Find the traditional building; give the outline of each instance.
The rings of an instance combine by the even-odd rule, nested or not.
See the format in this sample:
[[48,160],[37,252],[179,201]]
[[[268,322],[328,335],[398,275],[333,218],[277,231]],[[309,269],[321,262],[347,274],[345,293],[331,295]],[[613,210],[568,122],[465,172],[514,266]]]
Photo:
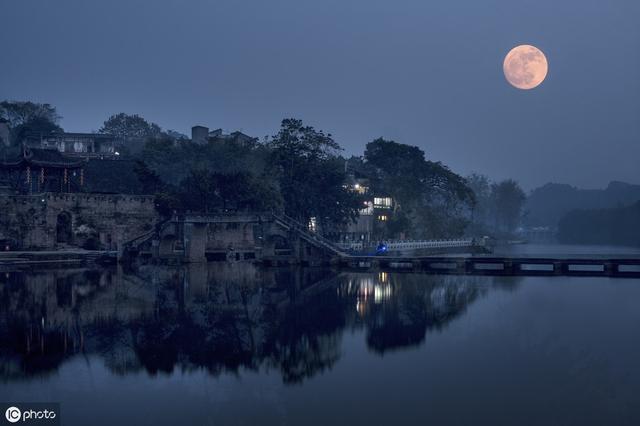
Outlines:
[[67,157],[54,149],[45,149],[25,147],[19,151],[11,153],[5,153],[0,159],[0,181],[4,190],[22,194],[28,194],[46,192],[63,193],[80,192],[84,184],[84,168],[87,162],[83,159]]
[[119,147],[123,146],[122,140],[112,135],[95,133],[78,133],[56,132],[48,133],[32,132],[27,134],[23,142],[26,147],[48,149],[54,149],[66,155],[87,158],[113,158],[119,155]]

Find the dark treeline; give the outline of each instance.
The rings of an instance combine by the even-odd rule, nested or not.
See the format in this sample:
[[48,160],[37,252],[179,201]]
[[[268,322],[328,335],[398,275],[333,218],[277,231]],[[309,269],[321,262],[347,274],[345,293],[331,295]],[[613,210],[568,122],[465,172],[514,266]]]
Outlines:
[[232,138],[212,141],[203,144],[163,137],[148,139],[138,158],[136,169],[146,192],[156,194],[161,212],[181,211],[185,210],[207,212],[224,210],[281,211],[305,223],[314,216],[322,226],[333,226],[343,224],[355,217],[361,204],[358,195],[345,186],[346,175],[343,159],[339,156],[340,146],[329,135],[303,124],[300,120],[286,119],[277,134],[263,141]]
[[526,194],[515,180],[509,179],[498,182],[491,182],[489,178],[483,175],[473,174],[467,177],[467,183],[475,195],[475,201],[470,228],[470,233],[476,235],[489,235],[504,238],[509,238],[521,223],[523,217]]
[[10,142],[16,146],[28,132],[36,132],[49,133],[55,131],[63,131],[59,124],[60,117],[55,107],[49,104],[44,104],[29,102],[2,101],[0,104],[0,122],[6,122],[11,130],[10,135]]
[[525,224],[529,226],[542,226],[557,230],[558,241],[569,244],[599,244],[640,246],[640,186],[621,182],[612,182],[604,189],[579,189],[569,185],[555,184],[548,184],[534,190],[527,200]]
[[[88,191],[106,187],[119,192],[129,191],[156,195],[158,210],[165,215],[187,211],[207,212],[228,211],[280,211],[306,224],[312,217],[320,230],[329,231],[339,229],[356,220],[368,201],[378,197],[393,199],[389,215],[376,222],[377,236],[385,238],[449,238],[468,234],[499,235],[512,233],[521,221],[524,194],[515,181],[492,183],[484,176],[473,175],[465,179],[441,163],[427,158],[420,148],[382,139],[368,143],[362,156],[343,158],[341,145],[329,134],[294,119],[283,120],[277,133],[262,140],[246,137],[211,138],[203,143],[196,143],[179,132],[168,130],[137,115],[118,113],[107,118],[98,131],[113,135],[121,141],[120,160],[107,169],[100,160],[90,160],[87,167]],[[14,150],[27,132],[51,133],[63,131],[59,124],[60,116],[52,105],[5,101],[0,104],[0,119],[9,124]],[[357,178],[366,182],[367,192],[354,190]]]
[[[475,198],[465,180],[440,163],[429,161],[419,148],[382,139],[369,142],[363,156],[346,159],[340,155],[341,147],[331,135],[305,125],[298,119],[284,119],[278,133],[262,141],[219,140],[201,145],[184,139],[178,143],[168,138],[156,138],[148,141],[139,157],[137,170],[147,192],[156,193],[161,211],[189,210],[210,212],[220,210],[278,210],[306,224],[313,217],[320,229],[329,230],[339,228],[356,219],[366,200],[378,195],[393,198],[393,212],[386,223],[380,224],[379,235],[389,238],[402,236],[412,238],[457,236],[463,234],[470,220]],[[367,180],[368,194],[356,192],[350,183],[354,174]]]
[[571,211],[560,220],[558,228],[558,238],[562,243],[583,244],[607,244],[633,246],[640,246],[640,201],[630,206],[606,209],[578,210]]
[[525,223],[529,226],[547,226],[553,228],[557,227],[563,216],[574,210],[593,210],[628,206],[640,200],[640,186],[627,183],[613,181],[604,189],[581,189],[565,184],[547,184],[532,191],[527,200],[526,208],[527,212]]

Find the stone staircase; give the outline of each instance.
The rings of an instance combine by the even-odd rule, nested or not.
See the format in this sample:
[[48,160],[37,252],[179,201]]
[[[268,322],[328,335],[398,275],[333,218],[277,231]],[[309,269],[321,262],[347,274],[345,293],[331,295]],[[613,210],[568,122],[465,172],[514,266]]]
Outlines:
[[307,226],[283,214],[274,214],[273,215],[274,222],[278,225],[287,230],[292,231],[305,241],[314,246],[323,250],[325,250],[339,257],[345,257],[349,255],[334,243],[317,233],[310,231]]

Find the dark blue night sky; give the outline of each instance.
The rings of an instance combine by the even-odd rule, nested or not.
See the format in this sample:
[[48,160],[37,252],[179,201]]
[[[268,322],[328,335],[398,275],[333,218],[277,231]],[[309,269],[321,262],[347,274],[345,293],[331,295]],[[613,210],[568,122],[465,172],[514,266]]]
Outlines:
[[[61,124],[68,131],[95,131],[110,114],[118,112],[137,113],[162,126],[187,133],[194,123],[244,132],[260,137],[276,133],[281,118],[293,116],[332,133],[349,154],[360,154],[369,140],[381,136],[420,146],[432,160],[440,160],[461,174],[477,171],[496,179],[513,177],[529,188],[551,181],[590,187],[604,187],[611,179],[640,183],[640,3],[636,0],[445,0],[435,1],[325,0],[319,1],[109,0],[3,0],[0,9],[0,99],[27,100],[53,103],[64,117]],[[519,91],[506,83],[502,74],[502,58],[515,44],[534,44],[546,53],[550,66],[548,78],[536,91]]]

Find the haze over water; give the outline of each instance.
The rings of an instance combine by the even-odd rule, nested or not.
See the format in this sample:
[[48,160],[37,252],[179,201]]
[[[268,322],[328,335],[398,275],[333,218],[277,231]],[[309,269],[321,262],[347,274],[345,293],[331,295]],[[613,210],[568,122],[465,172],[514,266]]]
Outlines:
[[638,424],[640,420],[637,391],[640,386],[640,339],[634,324],[640,324],[640,279],[546,277],[542,278],[440,276],[409,273],[338,273],[321,269],[258,269],[247,264],[211,264],[181,268],[144,267],[134,274],[114,269],[7,273],[0,277],[0,304],[3,314],[0,323],[0,401],[60,401],[64,425],[152,424],[157,425],[196,424],[509,424],[528,425],[551,424]]

